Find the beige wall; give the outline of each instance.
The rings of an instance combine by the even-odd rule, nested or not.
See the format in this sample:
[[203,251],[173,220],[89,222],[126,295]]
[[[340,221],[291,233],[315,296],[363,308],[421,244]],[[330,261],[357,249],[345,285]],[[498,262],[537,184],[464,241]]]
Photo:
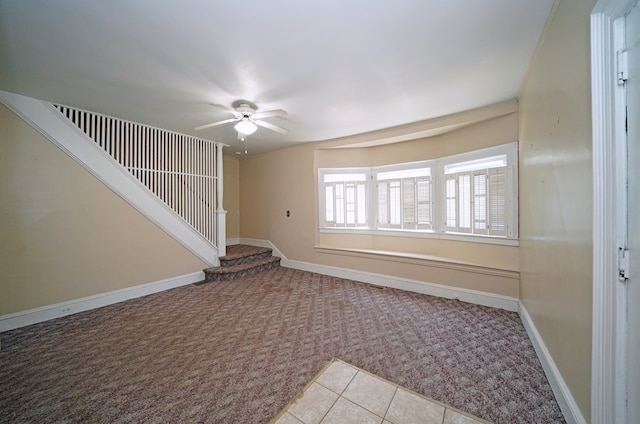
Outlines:
[[[453,271],[423,264],[377,259],[368,256],[336,254],[313,248],[322,247],[370,249],[439,256],[503,270],[518,271],[519,256],[517,247],[420,238],[361,235],[323,234],[318,232],[317,191],[317,167],[368,166],[423,160],[516,141],[518,120],[516,112],[445,134],[419,140],[367,148],[327,149],[327,143],[301,145],[261,155],[244,157],[240,163],[240,185],[241,235],[245,238],[270,240],[288,259],[382,274],[409,279],[477,290],[513,297],[518,297],[518,278],[506,278]],[[291,217],[286,217],[286,210],[291,210]]]
[[1,104],[0,107],[0,315],[8,314],[178,276],[202,270],[206,265],[131,207],[56,147]]
[[240,235],[240,208],[239,204],[240,200],[239,193],[240,193],[239,178],[239,158],[225,154],[223,157],[223,187],[224,195],[223,204],[224,208],[227,212],[226,217],[226,238],[238,238]]
[[520,129],[520,259],[521,277],[520,296],[585,418],[589,421],[590,411],[592,268],[592,199],[590,93],[589,16],[595,0],[561,0],[543,35],[543,41],[522,89],[519,101]]
[[[314,255],[313,250],[317,226],[314,221],[316,192],[313,188],[315,179],[313,161],[314,145],[300,145],[266,154],[242,158],[240,165],[240,211],[241,220],[240,228],[242,237],[272,241],[289,259],[313,262]],[[290,210],[290,217],[286,217],[286,210]]]

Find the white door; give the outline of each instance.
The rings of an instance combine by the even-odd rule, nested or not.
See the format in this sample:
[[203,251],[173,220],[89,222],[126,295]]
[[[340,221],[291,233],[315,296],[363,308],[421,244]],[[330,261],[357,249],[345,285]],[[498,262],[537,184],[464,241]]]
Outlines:
[[626,83],[627,113],[627,170],[628,174],[627,197],[627,239],[630,262],[629,279],[627,283],[627,327],[628,331],[627,340],[628,345],[627,360],[627,419],[628,423],[640,423],[640,4],[638,2],[626,17],[625,34],[628,76]]

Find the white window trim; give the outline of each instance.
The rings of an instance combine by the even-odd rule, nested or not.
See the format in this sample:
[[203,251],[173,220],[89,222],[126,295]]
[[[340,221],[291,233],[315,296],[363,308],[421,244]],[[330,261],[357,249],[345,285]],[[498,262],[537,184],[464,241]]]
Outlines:
[[[416,232],[420,233],[427,232],[432,232],[435,227],[434,220],[434,194],[433,169],[437,162],[433,160],[412,162],[372,167],[371,170],[372,190],[371,192],[372,196],[371,203],[373,207],[372,212],[373,212],[371,228],[376,231],[383,231],[388,230],[395,231]],[[410,229],[402,228],[400,223],[395,228],[392,223],[381,227],[379,223],[379,208],[376,202],[378,193],[377,188],[378,181],[390,181],[399,180],[397,178],[378,180],[378,175],[380,174],[398,171],[416,170],[417,169],[427,169],[430,187],[430,210],[431,214],[430,219],[430,228],[422,228]],[[400,214],[404,216],[402,210]]]
[[[459,233],[475,237],[485,237],[518,240],[518,184],[517,180],[518,174],[518,142],[513,142],[505,144],[449,156],[438,159],[438,174],[441,178],[445,178],[444,170],[446,166],[457,163],[473,161],[482,158],[487,158],[495,156],[506,155],[507,159],[507,166],[506,191],[507,201],[512,205],[506,209],[513,211],[505,217],[507,228],[507,232],[506,237],[477,234]],[[446,205],[443,201],[437,211],[440,215],[439,222],[445,225],[446,209]],[[444,190],[444,184],[437,183],[435,187],[439,190]],[[436,193],[437,199],[444,199],[444,193]],[[450,231],[448,232],[438,231],[444,234],[458,234]]]
[[[371,192],[371,184],[369,184],[371,177],[371,168],[367,167],[353,167],[349,168],[318,168],[318,187],[317,191],[319,202],[319,213],[318,220],[320,229],[329,229],[339,231],[369,229],[371,228],[371,201],[372,197]],[[345,225],[344,227],[327,227],[325,219],[326,205],[326,199],[324,193],[324,176],[333,174],[365,174],[367,203],[366,227],[349,226]]]
[[[386,235],[395,236],[433,238],[515,246],[518,246],[518,157],[518,142],[513,142],[505,144],[431,160],[370,167],[330,168],[318,168],[319,233]],[[507,227],[507,236],[499,236],[486,234],[459,233],[446,230],[446,203],[444,199],[445,166],[452,164],[471,161],[505,154],[507,158],[507,173],[506,184],[507,200],[510,204],[505,219]],[[432,199],[431,208],[433,228],[428,230],[424,229],[376,228],[377,210],[376,177],[377,173],[417,168],[426,167],[430,168]],[[340,173],[366,173],[367,177],[367,227],[325,227],[324,222],[325,203],[324,194],[324,175]]]

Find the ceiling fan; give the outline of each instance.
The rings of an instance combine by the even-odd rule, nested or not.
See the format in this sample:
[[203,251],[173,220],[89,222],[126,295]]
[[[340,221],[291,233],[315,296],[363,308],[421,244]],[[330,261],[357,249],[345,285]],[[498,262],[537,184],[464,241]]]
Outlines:
[[287,114],[286,110],[279,109],[261,112],[257,112],[258,107],[254,103],[244,100],[237,100],[232,103],[231,108],[224,105],[216,104],[211,105],[221,108],[233,114],[235,118],[231,118],[199,126],[194,129],[197,131],[207,129],[212,127],[229,123],[237,122],[234,127],[238,133],[238,138],[244,141],[246,137],[256,131],[258,126],[263,127],[282,134],[287,134],[289,130],[262,120],[264,118],[279,116],[283,116]]

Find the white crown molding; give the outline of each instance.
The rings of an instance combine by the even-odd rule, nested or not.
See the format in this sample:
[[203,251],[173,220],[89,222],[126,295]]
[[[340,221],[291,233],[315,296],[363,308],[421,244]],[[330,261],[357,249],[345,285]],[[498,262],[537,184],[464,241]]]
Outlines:
[[444,116],[434,118],[419,122],[343,137],[322,141],[318,143],[316,148],[321,149],[346,148],[357,148],[377,146],[431,137],[448,133],[482,122],[508,115],[517,112],[517,99],[513,99]]
[[57,111],[50,103],[12,93],[0,91],[0,101],[13,111],[26,122],[57,146],[118,195],[204,262],[211,266],[219,265],[217,248],[209,243],[124,168],[118,164],[92,141],[88,140],[85,134]]

